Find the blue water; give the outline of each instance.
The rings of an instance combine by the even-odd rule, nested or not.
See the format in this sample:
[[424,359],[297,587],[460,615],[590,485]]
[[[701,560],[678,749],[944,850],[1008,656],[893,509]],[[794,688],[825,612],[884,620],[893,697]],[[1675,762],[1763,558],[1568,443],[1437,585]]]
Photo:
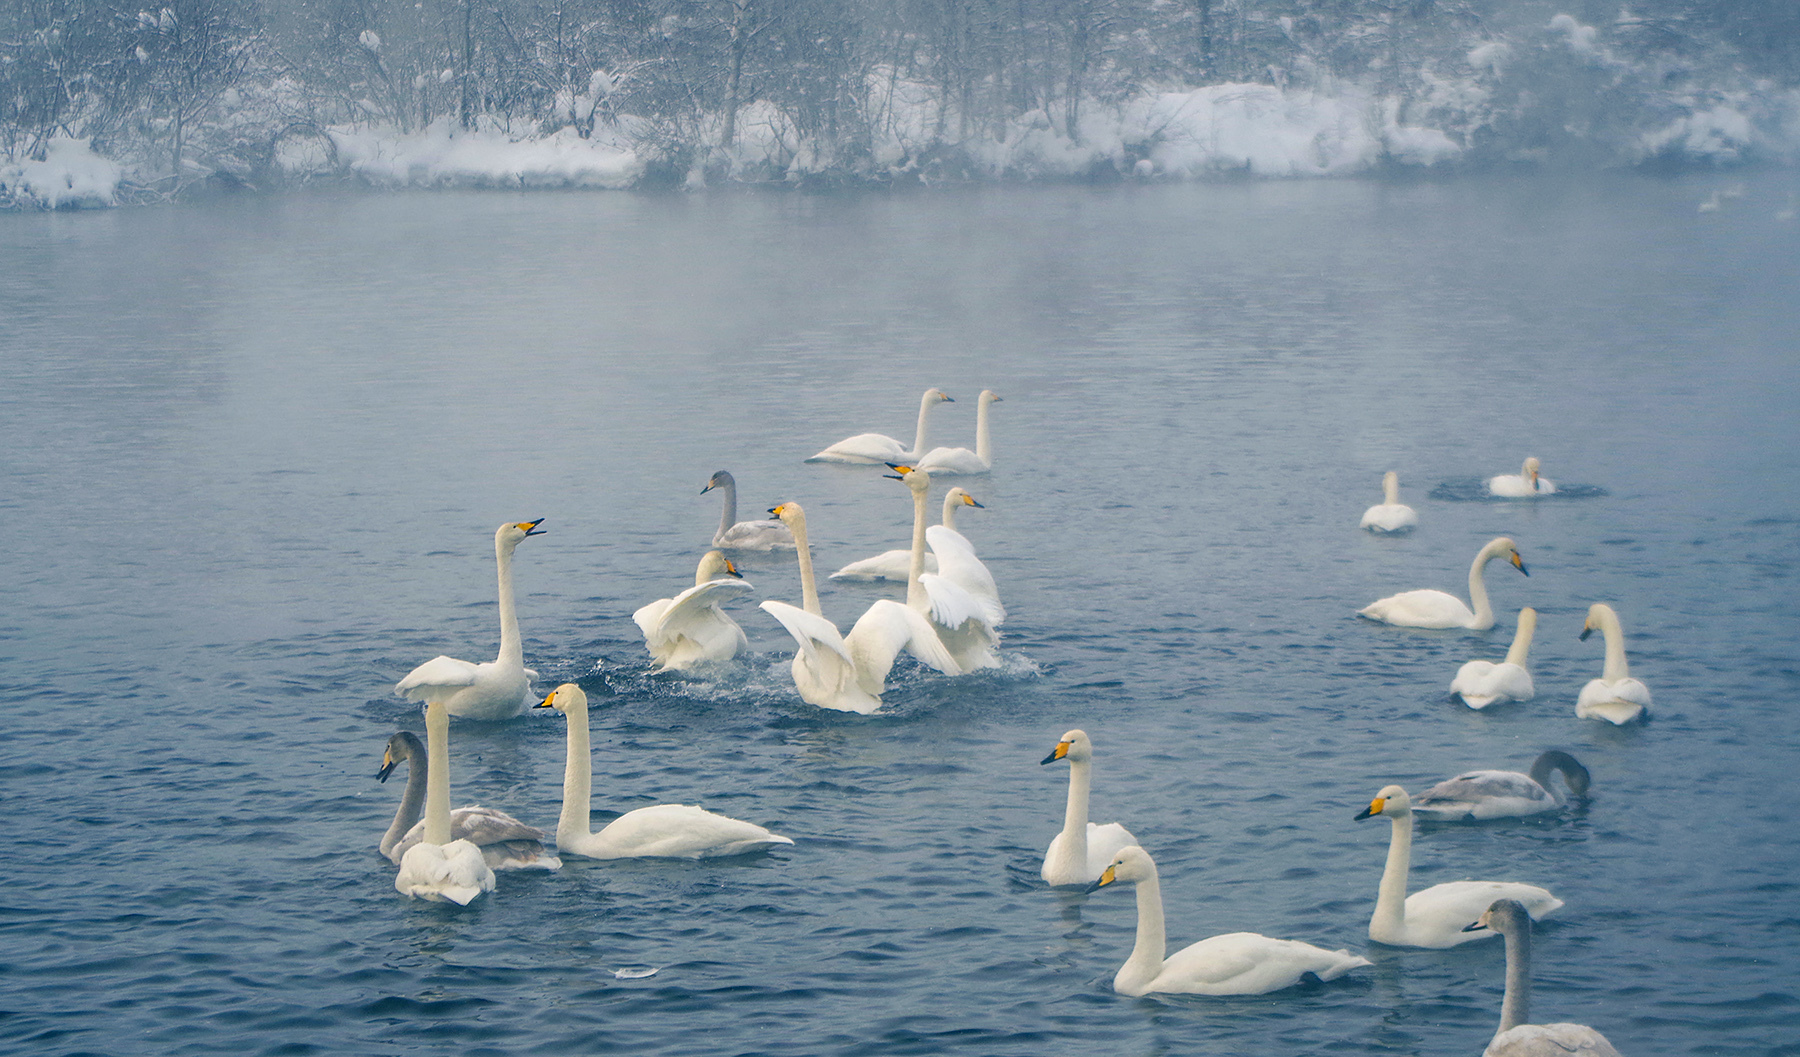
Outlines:
[[[1351,819],[1376,791],[1568,748],[1594,773],[1591,802],[1535,821],[1421,829],[1412,885],[1483,876],[1547,884],[1568,902],[1538,933],[1534,1019],[1592,1023],[1628,1054],[1800,1054],[1795,552],[1800,542],[1800,230],[1773,220],[1794,180],[1772,173],[1719,213],[1697,214],[1711,179],[1277,183],[834,197],[486,193],[260,199],[94,214],[0,216],[0,708],[0,800],[11,826],[0,912],[0,1051],[37,1054],[1438,1054],[1479,1052],[1497,1023],[1503,970],[1498,944],[1437,951],[1376,948],[1366,938],[1388,827]],[[747,517],[783,499],[804,502],[823,570],[905,542],[906,490],[872,471],[802,465],[822,445],[866,428],[906,436],[926,385],[959,398],[937,413],[941,443],[971,444],[975,393],[993,387],[997,467],[962,520],[1009,605],[1004,669],[952,680],[905,664],[881,715],[821,713],[793,695],[780,627],[742,604],[753,656],[715,681],[651,676],[630,611],[687,584],[719,516],[706,477],[732,469]],[[696,802],[794,837],[792,850],[715,862],[570,862],[556,875],[502,874],[498,890],[466,910],[405,900],[375,847],[400,792],[373,779],[388,734],[423,723],[390,685],[437,652],[486,660],[497,645],[491,537],[500,522],[541,517],[546,530],[517,553],[520,617],[540,692],[575,679],[592,698],[597,818],[650,802]],[[1036,762],[1074,725],[1095,741],[1094,818],[1128,824],[1160,863],[1172,947],[1237,928],[1365,951],[1375,964],[1340,981],[1255,998],[1119,997],[1110,988],[1136,925],[1131,893],[1049,891],[1036,868],[1061,819],[1066,771]],[[452,729],[453,793],[552,827],[561,797],[564,723],[550,712]],[[1516,538],[1532,575],[1489,569],[1500,625],[1488,633],[1412,631],[1358,621],[1354,609],[1401,588],[1462,589],[1473,552],[1498,533]],[[1572,714],[1603,650],[1576,637],[1590,602],[1612,602],[1657,708],[1649,725],[1619,730]],[[1443,694],[1458,664],[1502,654],[1522,604],[1539,608],[1532,703],[1476,714]],[[1516,469],[1526,454],[1589,495],[1540,503],[1436,500],[1433,488]],[[1422,523],[1408,539],[1378,539],[1355,528],[1391,468]],[[799,601],[791,557],[742,562],[760,597]],[[844,627],[888,587],[826,585],[824,609]]]

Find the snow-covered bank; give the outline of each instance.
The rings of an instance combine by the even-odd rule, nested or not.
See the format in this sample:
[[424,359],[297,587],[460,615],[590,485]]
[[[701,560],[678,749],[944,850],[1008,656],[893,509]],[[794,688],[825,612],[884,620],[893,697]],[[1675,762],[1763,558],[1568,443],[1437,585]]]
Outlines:
[[61,135],[50,139],[45,146],[41,160],[0,156],[0,207],[57,209],[62,208],[103,207],[116,205],[123,172],[117,163],[93,152],[88,140]]

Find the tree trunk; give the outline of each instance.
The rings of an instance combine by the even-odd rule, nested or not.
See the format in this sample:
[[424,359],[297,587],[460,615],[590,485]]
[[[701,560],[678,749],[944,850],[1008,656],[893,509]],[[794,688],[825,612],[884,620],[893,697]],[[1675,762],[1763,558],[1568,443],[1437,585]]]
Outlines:
[[460,126],[465,130],[472,129],[473,93],[473,80],[472,57],[473,46],[472,27],[473,0],[464,0],[462,67],[460,82]]
[[749,4],[748,0],[733,0],[733,19],[729,33],[730,60],[723,106],[723,125],[720,141],[721,149],[728,149],[732,146],[735,136],[736,115],[740,104],[740,92],[742,69],[749,38],[745,22]]

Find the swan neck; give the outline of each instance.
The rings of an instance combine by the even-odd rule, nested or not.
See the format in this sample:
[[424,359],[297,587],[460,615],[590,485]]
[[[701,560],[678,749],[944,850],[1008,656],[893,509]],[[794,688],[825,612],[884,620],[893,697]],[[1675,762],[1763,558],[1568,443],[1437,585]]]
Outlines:
[[382,854],[392,859],[392,851],[419,820],[426,797],[429,766],[429,758],[412,757],[408,762],[408,776],[403,795],[392,824],[382,839],[379,847]]
[[[425,718],[427,734],[427,776],[424,815],[423,842],[438,845],[448,844],[451,839],[450,794],[448,748],[449,715],[446,704],[441,701],[427,702]],[[409,788],[413,778],[409,774]]]
[[1378,898],[1371,924],[1371,936],[1379,931],[1388,936],[1396,932],[1403,926],[1410,862],[1410,850],[1413,834],[1413,820],[1410,813],[1392,820],[1389,851],[1378,891]]
[[789,526],[795,541],[802,591],[802,607],[805,612],[817,616],[823,616],[817,589],[805,519],[802,514],[793,518]]
[[558,845],[568,846],[587,837],[590,831],[591,757],[588,713],[585,704],[569,706],[566,711],[567,724],[567,753],[562,806],[557,828]]
[[1505,933],[1506,977],[1500,1024],[1496,1034],[1504,1033],[1514,1027],[1529,1022],[1529,1009],[1531,962],[1531,949],[1528,918],[1522,925]]
[[980,461],[991,465],[992,461],[991,442],[989,424],[989,412],[992,400],[982,400],[978,406],[977,417],[976,453]]
[[720,527],[715,538],[722,541],[731,528],[736,524],[737,497],[735,479],[727,481],[722,487],[723,495],[723,503]]
[[1535,612],[1521,612],[1514,639],[1506,656],[1506,662],[1523,668],[1526,664],[1535,629],[1536,619]]
[[956,531],[955,517],[956,508],[961,505],[961,500],[956,498],[952,494],[947,494],[943,505],[941,522],[942,526],[951,530]]
[[910,555],[907,594],[907,605],[913,609],[923,611],[927,605],[925,592],[921,580],[923,572],[926,541],[928,498],[926,488],[913,491],[914,509],[914,521]]
[[1605,642],[1606,652],[1603,676],[1608,682],[1629,678],[1629,673],[1622,627],[1616,616],[1608,612],[1603,618],[1602,627]]
[[1151,874],[1135,884],[1138,916],[1136,940],[1131,954],[1115,977],[1115,988],[1131,993],[1143,993],[1163,968],[1166,948],[1165,921],[1158,877],[1153,868]]
[[922,396],[915,434],[915,443],[910,458],[916,459],[922,456],[927,450],[927,434],[929,413],[933,405],[932,396],[929,391]]
[[516,614],[512,573],[512,550],[496,540],[496,555],[498,582],[498,600],[501,624],[500,662],[522,667],[522,644]]
[[1384,505],[1399,505],[1398,479],[1396,474],[1391,473],[1384,477]]
[[1484,577],[1485,566],[1497,555],[1498,551],[1485,546],[1477,555],[1470,569],[1469,576],[1469,591],[1475,622],[1472,627],[1477,630],[1491,628],[1494,621],[1494,615],[1485,586]]
[[1070,777],[1063,832],[1065,839],[1072,846],[1074,860],[1085,865],[1087,855],[1087,828],[1088,824],[1091,774],[1091,761],[1070,761]]

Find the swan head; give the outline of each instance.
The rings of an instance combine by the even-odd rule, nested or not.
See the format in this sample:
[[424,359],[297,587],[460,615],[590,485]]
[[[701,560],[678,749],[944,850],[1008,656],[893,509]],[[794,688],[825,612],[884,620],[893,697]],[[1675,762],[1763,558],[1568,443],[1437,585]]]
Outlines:
[[742,575],[731,560],[720,550],[715,549],[705,553],[699,561],[696,576],[696,584],[701,584],[725,577],[742,579]]
[[1136,883],[1155,879],[1157,875],[1155,864],[1147,852],[1139,846],[1133,845],[1120,850],[1098,879],[1089,886],[1087,891],[1091,892],[1120,881]]
[[1530,917],[1528,912],[1522,904],[1512,899],[1500,899],[1491,904],[1474,923],[1464,927],[1461,931],[1470,932],[1490,929],[1506,936],[1529,931]]
[[1087,762],[1092,760],[1092,746],[1088,735],[1080,729],[1074,729],[1065,733],[1050,753],[1040,762],[1040,766],[1065,759],[1071,762]]
[[713,489],[734,486],[736,481],[728,471],[720,470],[713,474],[701,491],[702,495]]
[[1357,821],[1378,815],[1382,815],[1397,820],[1410,816],[1410,798],[1401,786],[1391,785],[1383,788],[1365,809],[1355,816]]
[[1512,539],[1507,537],[1498,537],[1490,542],[1485,549],[1491,558],[1503,558],[1511,565],[1523,574],[1529,576],[1529,572],[1516,545]]
[[1609,618],[1613,621],[1617,621],[1616,614],[1609,605],[1602,603],[1593,603],[1590,608],[1578,639],[1585,641],[1596,629],[1603,631]]
[[585,713],[587,702],[586,694],[576,683],[564,683],[551,692],[544,701],[533,707],[540,708],[552,708],[567,715],[576,710]]
[[400,731],[393,734],[388,741],[384,756],[383,764],[376,774],[377,779],[384,783],[389,778],[400,762],[424,758],[425,748],[417,736],[408,731]]
[[979,508],[984,508],[983,504],[976,500],[964,489],[960,487],[954,487],[947,493],[946,498],[954,503]]
[[537,527],[545,520],[541,518],[530,522],[504,524],[497,529],[495,538],[496,546],[511,550],[527,537],[541,534],[545,531]]
[[768,513],[775,518],[792,529],[796,523],[804,525],[804,510],[799,504],[791,501],[779,504],[769,509]]
[[954,402],[953,398],[937,388],[932,388],[925,391],[923,395],[923,402],[926,407],[945,402]]
[[918,493],[924,492],[930,488],[932,481],[929,473],[908,465],[888,463],[889,468],[895,470],[894,474],[882,475],[889,478],[903,481],[913,492]]
[[1521,476],[1528,478],[1534,490],[1537,488],[1539,480],[1540,464],[1537,457],[1526,457],[1522,467]]
[[983,389],[979,395],[979,402],[983,404],[990,404],[996,402],[1002,402],[1003,398],[991,391]]

